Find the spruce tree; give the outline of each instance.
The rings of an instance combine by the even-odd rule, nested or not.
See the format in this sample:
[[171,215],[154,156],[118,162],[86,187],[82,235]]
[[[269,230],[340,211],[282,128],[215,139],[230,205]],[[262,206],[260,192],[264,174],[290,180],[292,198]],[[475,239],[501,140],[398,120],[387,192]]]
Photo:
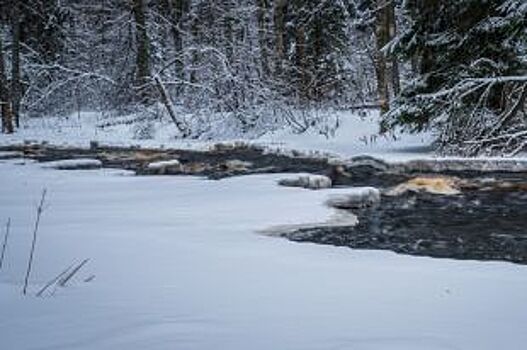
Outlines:
[[525,99],[527,92],[527,63],[525,59],[527,29],[527,5],[522,0],[407,0],[403,6],[410,25],[392,44],[392,51],[409,61],[417,62],[416,78],[408,83],[393,107],[383,120],[384,130],[400,126],[412,131],[431,128],[438,132],[438,144],[441,150],[469,155],[502,152],[515,153],[522,150],[527,140],[527,124],[525,120]]

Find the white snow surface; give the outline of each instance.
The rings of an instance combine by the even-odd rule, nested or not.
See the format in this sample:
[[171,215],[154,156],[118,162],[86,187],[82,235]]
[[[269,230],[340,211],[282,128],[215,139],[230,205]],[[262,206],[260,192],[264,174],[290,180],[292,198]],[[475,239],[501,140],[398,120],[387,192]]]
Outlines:
[[153,162],[148,164],[148,169],[157,170],[167,167],[169,167],[180,166],[181,164],[179,160],[175,159],[172,160],[162,161]]
[[[110,349],[115,350],[216,349],[245,350],[294,349],[425,350],[447,349],[468,350],[523,349],[527,341],[527,302],[527,267],[507,263],[460,261],[403,256],[388,252],[355,250],[310,244],[299,244],[255,233],[266,227],[328,220],[333,211],[322,204],[330,194],[346,193],[351,189],[332,189],[316,191],[276,186],[276,181],[284,175],[259,175],[210,181],[194,177],[137,177],[123,171],[105,170],[69,171],[45,170],[35,164],[17,165],[12,161],[1,161],[0,169],[0,199],[0,222],[10,217],[13,224],[4,268],[0,273],[0,348],[8,350]],[[39,232],[28,297],[20,294],[37,204],[43,187],[49,190]],[[66,267],[85,258],[91,259],[67,288],[59,288],[53,296],[34,297],[37,290]],[[93,273],[97,277],[88,284],[82,281]]]
[[84,168],[85,169],[91,169],[98,168],[102,167],[102,161],[95,159],[90,159],[86,158],[84,159],[68,159],[53,161],[45,162],[41,163],[41,167],[49,169],[54,169],[63,170]]
[[[229,137],[216,136],[208,140],[184,140],[176,138],[179,132],[175,126],[168,120],[151,121],[149,127],[152,135],[150,139],[138,139],[136,130],[139,127],[135,124],[121,124],[103,127],[109,120],[102,117],[100,113],[85,112],[78,116],[23,119],[21,128],[13,135],[0,135],[0,145],[20,144],[24,142],[46,142],[55,145],[77,146],[87,148],[92,140],[102,145],[156,147],[205,150],[217,143],[249,143],[267,147],[269,150],[284,152],[295,150],[308,154],[330,154],[334,156],[350,156],[367,154],[394,159],[413,159],[431,155],[430,145],[431,135],[402,135],[396,140],[391,137],[378,137],[378,113],[372,112],[363,117],[351,112],[335,112],[334,118],[338,119],[340,125],[333,136],[322,135],[316,127],[299,134],[287,127],[253,138],[255,134],[240,135],[236,138],[226,132]],[[216,129],[223,130],[220,124]]]
[[[354,112],[336,111],[330,115],[333,121],[338,120],[339,126],[334,133],[323,132],[323,126],[314,127],[302,133],[295,133],[291,127],[285,126],[274,131],[257,136],[257,133],[240,134],[230,130],[228,125],[221,125],[221,119],[209,128],[218,131],[212,135],[206,134],[204,139],[178,139],[179,132],[173,123],[167,118],[147,122],[148,138],[137,131],[141,127],[141,123],[117,123],[111,126],[106,125],[114,120],[98,112],[84,112],[66,117],[27,118],[22,120],[21,128],[11,135],[0,134],[0,146],[19,144],[26,142],[43,142],[59,146],[72,146],[86,148],[90,147],[90,142],[95,141],[104,146],[135,146],[153,148],[207,150],[217,144],[251,144],[261,146],[272,152],[297,155],[318,156],[342,159],[347,159],[355,156],[368,155],[393,163],[405,162],[412,160],[464,160],[468,158],[452,157],[439,157],[435,155],[431,146],[433,134],[425,133],[411,135],[398,133],[384,136],[379,136],[379,113],[374,111],[359,115]],[[511,158],[493,157],[480,157],[476,159],[490,162],[490,166],[505,159],[508,163]],[[512,158],[521,162],[523,168],[527,162],[527,155],[523,154]],[[116,119],[125,121],[133,118],[129,116]]]

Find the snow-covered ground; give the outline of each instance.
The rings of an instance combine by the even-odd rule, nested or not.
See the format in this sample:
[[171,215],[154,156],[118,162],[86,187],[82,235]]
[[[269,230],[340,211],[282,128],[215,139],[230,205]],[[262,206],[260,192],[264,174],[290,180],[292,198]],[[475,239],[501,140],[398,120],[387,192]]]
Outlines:
[[147,133],[149,137],[145,139],[145,133],[138,132],[142,125],[132,124],[121,124],[103,127],[109,121],[100,114],[84,112],[79,116],[75,115],[68,118],[36,118],[23,120],[21,128],[13,135],[0,135],[0,145],[19,143],[26,141],[48,142],[53,144],[88,147],[91,140],[106,145],[137,145],[145,147],[155,147],[205,149],[217,142],[241,142],[262,145],[274,150],[297,150],[307,152],[313,151],[323,153],[329,153],[340,156],[350,156],[368,154],[398,160],[413,159],[431,156],[430,142],[431,138],[429,134],[413,135],[398,135],[398,138],[377,136],[379,127],[378,113],[372,112],[364,116],[349,112],[335,112],[333,118],[338,120],[340,125],[335,134],[329,137],[319,132],[317,128],[313,128],[304,133],[299,134],[287,127],[253,138],[253,134],[243,135],[233,138],[232,133],[224,133],[230,137],[216,135],[212,140],[185,140],[177,139],[178,132],[175,126],[168,120],[158,120],[150,122]]
[[[349,191],[345,189],[313,191],[275,186],[279,175],[260,175],[213,181],[190,177],[135,177],[123,172],[106,170],[64,171],[43,168],[36,164],[15,165],[15,160],[0,163],[0,222],[11,216],[13,224],[4,270],[0,271],[0,348],[8,350],[79,349],[178,349],[321,349],[429,350],[442,349],[523,349],[527,341],[527,302],[527,267],[504,263],[443,260],[401,256],[389,252],[352,250],[345,248],[294,243],[256,233],[271,226],[328,220],[332,212],[322,204],[329,195]],[[48,189],[48,201],[42,218],[28,297],[20,295],[36,206],[43,186]],[[60,289],[52,296],[38,298],[33,295],[43,284],[72,263],[87,258],[91,259],[68,288]],[[88,283],[82,281],[93,273],[97,277]]]
[[[67,118],[55,117],[23,119],[21,128],[11,135],[0,134],[0,146],[19,144],[26,142],[45,142],[55,145],[87,148],[93,140],[105,146],[135,146],[153,148],[160,148],[206,150],[219,143],[228,144],[251,144],[263,147],[272,152],[291,154],[298,154],[346,159],[357,156],[368,155],[393,163],[397,163],[415,160],[467,160],[467,158],[437,156],[432,148],[433,137],[431,133],[412,134],[398,133],[383,136],[379,135],[379,113],[374,111],[361,114],[353,112],[337,111],[326,117],[332,120],[301,133],[295,132],[293,128],[285,126],[263,134],[252,133],[242,134],[217,120],[218,125],[210,128],[218,131],[198,139],[182,139],[178,137],[179,132],[175,126],[168,118],[129,124],[120,122],[134,119],[130,116],[112,119],[96,112],[85,112],[73,115]],[[339,127],[333,133],[321,132],[326,124],[333,125],[338,120]],[[527,162],[527,154],[523,153],[511,158],[506,159]],[[502,157],[479,157],[486,161],[502,161]]]

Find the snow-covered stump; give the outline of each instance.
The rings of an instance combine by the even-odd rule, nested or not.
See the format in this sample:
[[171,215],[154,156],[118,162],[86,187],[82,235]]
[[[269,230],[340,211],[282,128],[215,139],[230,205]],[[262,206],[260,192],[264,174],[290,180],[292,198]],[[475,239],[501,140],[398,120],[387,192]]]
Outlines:
[[332,181],[329,177],[322,175],[304,175],[296,178],[288,178],[279,180],[278,183],[280,186],[291,187],[299,187],[314,190],[332,188]]

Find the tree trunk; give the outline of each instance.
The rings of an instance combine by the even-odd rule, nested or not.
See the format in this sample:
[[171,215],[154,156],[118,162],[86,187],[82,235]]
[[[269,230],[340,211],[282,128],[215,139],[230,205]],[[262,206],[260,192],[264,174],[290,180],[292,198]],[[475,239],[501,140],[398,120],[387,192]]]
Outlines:
[[[194,48],[192,51],[191,60],[191,64],[190,75],[189,79],[192,84],[196,84],[198,82],[198,78],[196,72],[197,67],[199,59],[198,51]],[[193,18],[190,25],[190,29],[192,37],[194,41],[198,41],[199,39],[198,37],[199,33],[198,20],[199,19]]]
[[285,13],[288,1],[289,0],[276,0],[275,4],[274,13],[274,29],[275,39],[276,61],[276,70],[278,74],[282,74],[283,62],[285,59],[285,55],[286,51],[285,46],[285,37],[286,33],[285,22]]
[[298,74],[299,93],[302,100],[308,100],[309,96],[308,91],[308,81],[309,83],[308,75],[306,59],[306,39],[305,30],[302,25],[298,25],[295,32],[296,48],[296,52],[295,63]]
[[14,132],[13,127],[11,109],[11,105],[9,97],[9,91],[7,85],[7,81],[5,71],[4,57],[3,52],[2,38],[0,35],[0,108],[2,120],[2,132],[6,133],[10,133]]
[[150,83],[150,65],[149,40],[147,32],[145,8],[143,0],[133,0],[133,13],[135,22],[137,46],[136,63],[137,74],[136,77],[136,87],[138,90],[143,103],[146,103],[150,102],[150,89],[148,86]]
[[[396,96],[400,93],[400,78],[399,65],[396,57],[391,57],[390,61],[391,65],[391,73],[390,71],[392,87],[393,95]],[[394,2],[392,0],[387,6],[387,10],[389,11],[388,26],[389,26],[388,30],[389,36],[388,40],[390,41],[396,36],[397,32],[397,27]]]
[[188,126],[184,122],[179,120],[176,114],[175,109],[169,95],[168,94],[164,85],[160,78],[156,76],[154,79],[159,93],[161,98],[161,102],[165,105],[168,113],[175,125],[182,134],[183,137],[188,137],[190,134],[190,130]]
[[389,109],[389,83],[386,57],[381,50],[389,42],[389,12],[386,0],[376,0],[377,8],[375,23],[376,50],[375,59],[375,68],[377,83],[377,88],[379,103],[381,109],[381,113],[386,113]]
[[166,0],[171,21],[170,30],[172,34],[174,45],[175,54],[181,58],[181,59],[176,62],[176,75],[180,80],[184,79],[184,72],[183,51],[183,32],[181,27],[182,23],[183,16],[188,12],[188,0]]
[[269,0],[258,0],[258,10],[257,14],[258,28],[258,34],[260,53],[260,66],[261,64],[263,74],[267,77],[270,73],[269,58],[269,46],[268,35],[269,27],[268,18],[269,4]]
[[13,12],[11,20],[12,39],[11,76],[11,93],[12,113],[16,127],[19,127],[21,95],[22,95],[20,69],[20,43],[21,25],[20,10],[16,1],[12,8]]

